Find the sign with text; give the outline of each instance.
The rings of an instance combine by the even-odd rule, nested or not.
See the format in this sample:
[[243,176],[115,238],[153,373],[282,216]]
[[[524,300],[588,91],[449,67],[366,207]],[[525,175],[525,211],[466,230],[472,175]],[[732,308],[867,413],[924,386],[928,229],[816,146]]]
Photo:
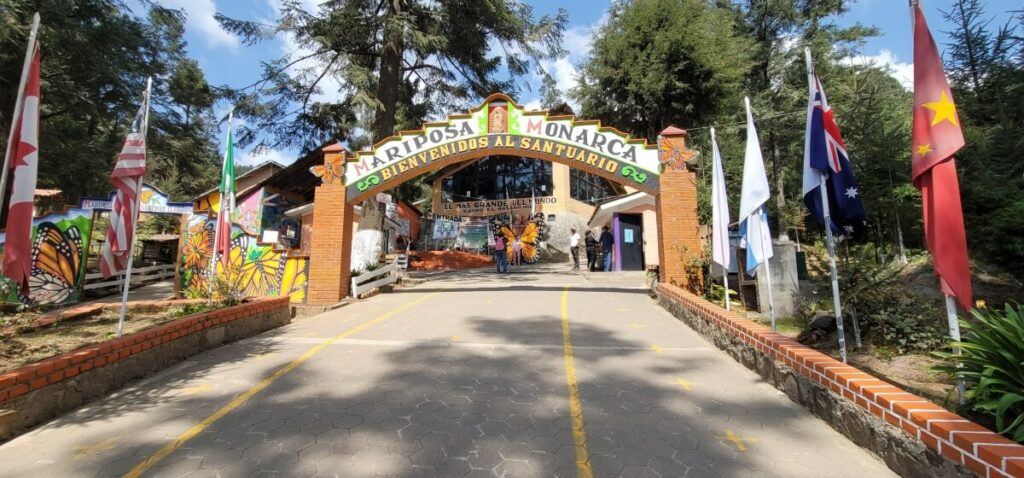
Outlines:
[[[165,214],[190,214],[193,210],[193,203],[189,202],[184,202],[180,203],[170,202],[168,196],[149,184],[143,184],[140,196],[140,211],[144,213]],[[111,209],[116,192],[110,192],[108,199],[92,198],[81,198],[79,208],[105,211]]]
[[[489,216],[516,211],[529,210],[531,206],[531,198],[514,198],[512,199],[484,200],[440,203],[439,208],[439,214],[451,216],[468,216],[472,217]],[[554,197],[538,197],[534,199],[538,213],[542,209],[542,205],[556,205],[558,200]]]
[[425,124],[422,130],[404,133],[386,139],[369,150],[355,153],[345,165],[345,182],[350,199],[366,192],[382,188],[410,177],[409,172],[427,168],[434,163],[455,157],[473,158],[491,154],[519,154],[526,157],[555,158],[581,170],[614,177],[624,184],[653,193],[657,193],[661,166],[658,149],[642,139],[635,139],[613,128],[603,127],[596,121],[581,121],[569,116],[551,116],[541,110],[528,112],[503,94],[491,95],[484,104],[466,114],[450,116],[447,121]]

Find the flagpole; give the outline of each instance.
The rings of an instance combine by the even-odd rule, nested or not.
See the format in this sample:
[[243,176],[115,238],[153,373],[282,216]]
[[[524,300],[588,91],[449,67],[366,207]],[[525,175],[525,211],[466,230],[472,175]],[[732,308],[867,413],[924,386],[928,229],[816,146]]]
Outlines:
[[[216,275],[216,269],[217,249],[220,243],[221,227],[221,222],[218,215],[215,227],[214,243],[213,244],[209,269],[208,290],[208,303],[212,303],[214,282]],[[220,197],[219,200],[219,215],[225,213],[225,195],[222,187],[218,189]],[[233,107],[228,116],[228,136],[231,137],[231,129],[233,118]],[[226,166],[228,155],[226,150],[222,162],[221,182],[223,183],[224,170]],[[232,147],[232,144],[227,147]],[[225,272],[228,272],[225,267]]]
[[38,12],[33,16],[27,49],[16,97],[16,102],[7,143],[4,157],[2,174],[0,174],[0,208],[6,201],[6,187],[9,173],[11,152],[14,140],[15,132],[21,119],[20,113],[24,102],[24,92],[27,80],[28,72],[30,68],[40,23],[40,16]]
[[[834,311],[837,327],[838,340],[842,362],[847,363],[847,350],[840,293],[834,247],[834,238],[830,210],[830,204],[827,189],[827,174],[819,170],[819,188],[823,218],[826,232],[827,252],[829,261]],[[804,48],[809,87],[813,93],[815,85],[813,62],[810,49]]]
[[[961,337],[958,320],[957,306],[954,297],[945,293],[945,304],[947,313],[947,317],[951,338],[956,342],[961,342]],[[965,395],[965,383],[963,378],[958,377],[956,382],[959,402],[962,406],[966,402]],[[955,348],[955,355],[960,356],[960,348]],[[957,365],[958,369],[961,365],[958,359]]]
[[[764,241],[764,237],[763,230],[759,229],[758,233],[760,237],[758,240],[761,256],[764,260],[765,273],[767,282],[767,289],[770,313],[771,326],[773,331],[777,331],[776,316],[774,305],[772,287],[773,289],[773,283],[770,268],[770,257],[765,258]],[[760,210],[763,219],[766,215],[763,205]],[[769,242],[771,237],[769,232],[768,237]]]
[[731,306],[729,294],[728,274],[729,272],[728,267],[723,267],[723,275],[722,273],[724,291],[725,299],[725,307],[727,311],[731,310]]
[[[139,234],[138,227],[138,219],[140,215],[142,176],[139,176],[139,182],[136,186],[136,192],[135,205],[133,221],[134,226],[133,229],[132,240],[128,252],[128,260],[124,274],[122,295],[118,323],[116,331],[116,337],[122,337],[126,314],[128,297],[130,289],[130,281],[133,267],[134,249]],[[152,76],[147,79],[147,84],[144,101],[146,109],[143,115],[142,127],[144,138],[148,131],[148,120],[150,105],[149,101],[151,93]]]

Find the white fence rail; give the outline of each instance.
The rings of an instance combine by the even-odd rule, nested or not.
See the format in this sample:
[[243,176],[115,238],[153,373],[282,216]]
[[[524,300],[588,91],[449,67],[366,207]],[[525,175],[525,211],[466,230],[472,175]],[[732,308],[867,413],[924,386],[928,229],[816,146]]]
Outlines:
[[[134,268],[132,272],[132,285],[166,279],[174,277],[175,266],[171,264],[158,265],[139,268]],[[108,279],[104,279],[101,273],[86,274],[84,290],[93,290],[114,287],[118,287],[122,284],[124,272],[114,275]]]
[[352,277],[351,292],[352,297],[357,298],[362,294],[385,285],[392,284],[398,281],[400,277],[400,267],[396,262],[375,270],[370,271],[358,276]]

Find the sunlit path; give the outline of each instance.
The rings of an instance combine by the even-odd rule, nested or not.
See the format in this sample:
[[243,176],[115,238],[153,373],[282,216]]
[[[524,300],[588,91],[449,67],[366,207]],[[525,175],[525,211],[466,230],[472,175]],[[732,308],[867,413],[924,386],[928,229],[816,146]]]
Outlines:
[[483,271],[437,274],[420,286],[377,297],[203,354],[0,446],[6,476],[122,476],[133,471],[140,476],[488,476],[603,476],[890,476],[884,465],[777,392],[658,307],[643,289],[632,283],[590,282],[580,275],[557,272],[553,266],[536,266],[528,271],[499,277]]

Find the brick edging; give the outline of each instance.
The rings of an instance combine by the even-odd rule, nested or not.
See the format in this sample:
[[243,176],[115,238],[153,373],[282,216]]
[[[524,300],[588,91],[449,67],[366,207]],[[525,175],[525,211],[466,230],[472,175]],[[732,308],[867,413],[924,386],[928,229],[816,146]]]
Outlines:
[[[19,332],[16,327],[10,326],[0,329],[0,337],[11,337],[26,333],[30,333],[51,325],[57,322],[65,322],[86,319],[98,314],[105,310],[119,308],[121,303],[87,303],[56,311],[39,316],[29,324],[23,326],[23,330]],[[171,299],[166,300],[134,301],[129,303],[129,309],[159,306],[164,308],[167,304],[176,305],[186,305],[204,302],[204,299]]]
[[112,340],[83,347],[11,370],[0,375],[0,407],[6,402],[25,394],[74,377],[90,370],[107,366],[157,346],[215,326],[280,308],[288,309],[289,297],[267,297],[254,299],[244,304],[191,315],[157,326],[152,327]]
[[989,478],[1017,477],[1024,478],[1024,447],[923,398],[907,392],[858,369],[775,332],[670,284],[660,283],[657,288],[658,295],[675,303],[720,330],[729,334],[760,354],[789,369],[803,378],[826,389],[832,396],[877,418],[909,438],[922,444],[950,463],[965,467],[978,476]]

